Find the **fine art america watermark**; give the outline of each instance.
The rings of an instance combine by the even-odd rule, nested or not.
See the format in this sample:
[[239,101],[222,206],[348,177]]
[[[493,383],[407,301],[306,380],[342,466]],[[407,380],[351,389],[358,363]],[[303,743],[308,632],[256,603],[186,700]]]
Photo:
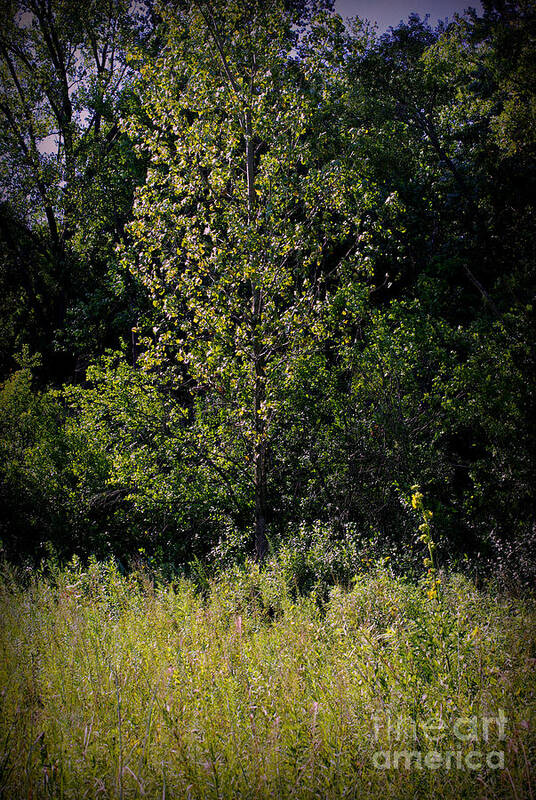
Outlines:
[[389,716],[382,719],[376,716],[373,721],[375,741],[388,748],[376,750],[373,755],[373,766],[378,770],[399,769],[435,770],[440,769],[477,770],[488,769],[495,770],[504,768],[504,750],[500,748],[506,737],[507,718],[501,709],[492,716],[457,717],[448,722],[442,719],[433,718],[417,721],[401,716],[394,719]]

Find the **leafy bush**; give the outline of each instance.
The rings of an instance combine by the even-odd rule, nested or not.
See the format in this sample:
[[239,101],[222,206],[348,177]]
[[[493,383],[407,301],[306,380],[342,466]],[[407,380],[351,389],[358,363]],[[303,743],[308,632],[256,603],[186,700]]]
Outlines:
[[87,551],[95,541],[88,513],[88,502],[78,483],[78,472],[81,453],[85,461],[85,473],[92,478],[85,488],[86,496],[91,493],[90,483],[105,481],[106,465],[96,452],[88,449],[80,439],[67,433],[65,411],[55,395],[33,391],[30,369],[24,368],[13,374],[0,388],[0,495],[3,513],[0,523],[0,536],[10,557],[30,556],[35,559],[45,555],[51,544],[59,553],[70,555],[72,551],[81,548]]
[[[67,426],[71,435],[80,437],[106,459],[108,474],[94,502],[107,510],[110,549],[125,562],[142,551],[162,565],[184,566],[195,557],[204,557],[225,534],[231,535],[236,530],[226,484],[219,480],[189,424],[189,414],[180,400],[153,376],[129,364],[122,351],[110,353],[88,370],[86,386],[68,387],[64,390],[72,415]],[[80,463],[81,481],[86,480],[84,463]]]

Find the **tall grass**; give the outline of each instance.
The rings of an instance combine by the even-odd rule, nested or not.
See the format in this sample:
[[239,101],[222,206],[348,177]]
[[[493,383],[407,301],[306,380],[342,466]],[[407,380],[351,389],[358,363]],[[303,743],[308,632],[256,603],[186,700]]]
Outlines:
[[[296,595],[275,561],[262,571],[254,566],[226,573],[201,592],[191,581],[155,582],[140,571],[123,578],[112,564],[92,563],[86,570],[76,562],[49,578],[33,574],[25,580],[6,568],[0,583],[1,651],[0,792],[4,798],[252,798],[532,798],[536,787],[530,771],[536,753],[534,677],[536,632],[534,605],[530,599],[511,599],[480,592],[462,576],[443,577],[441,605],[432,600],[427,582],[415,585],[395,577],[384,567],[358,577],[351,589],[333,588],[327,603]],[[415,759],[431,751],[460,753],[461,762],[433,768]],[[377,753],[412,752],[412,763],[386,769]],[[502,739],[498,724],[490,724],[488,741],[484,741],[482,719],[500,712],[507,718]],[[504,752],[504,769],[485,763],[488,752]],[[465,758],[470,751],[481,754],[478,769],[467,768]]]

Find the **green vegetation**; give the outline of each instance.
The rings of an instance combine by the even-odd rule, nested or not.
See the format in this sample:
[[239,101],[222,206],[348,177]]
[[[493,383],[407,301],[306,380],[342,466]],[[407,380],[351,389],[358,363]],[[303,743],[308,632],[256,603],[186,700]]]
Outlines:
[[[140,569],[123,578],[112,563],[91,562],[86,570],[76,560],[50,577],[4,571],[1,584],[1,791],[3,797],[64,798],[293,798],[509,798],[531,798],[531,767],[536,756],[534,674],[536,622],[534,602],[483,592],[460,574],[441,583],[441,605],[431,596],[428,581],[413,584],[396,577],[384,566],[357,575],[350,589],[333,588],[324,603],[295,593],[292,575],[278,562],[229,571],[203,585],[184,579],[164,583]],[[434,752],[460,752],[462,767],[415,768],[415,753]],[[412,751],[412,768],[376,768],[385,758],[374,753]],[[505,715],[504,729],[490,721],[487,742],[483,736],[483,719]],[[492,752],[504,754],[504,770],[495,767],[485,762]]]
[[[433,29],[415,14],[380,36],[364,19],[346,25],[327,0],[7,0],[0,32],[0,557],[1,563],[0,798],[327,798],[533,798],[536,535],[536,350],[534,343],[536,300],[536,9],[535,0],[491,0]],[[409,752],[407,767],[379,762]],[[430,763],[452,751],[456,763]]]
[[521,588],[534,582],[534,455],[535,157],[531,120],[534,112],[534,1],[484,3],[483,14],[469,13],[435,29],[415,15],[381,36],[359,18],[347,28],[328,2],[212,0],[91,3],[81,11],[78,0],[14,0],[0,34],[0,486],[2,547],[9,560],[37,562],[53,548],[60,559],[114,556],[124,565],[141,549],[170,571],[197,559],[222,566],[256,553],[258,561],[298,540],[323,539],[323,552],[394,558],[401,570],[414,570],[414,521],[405,498],[418,481],[433,513],[438,563]]

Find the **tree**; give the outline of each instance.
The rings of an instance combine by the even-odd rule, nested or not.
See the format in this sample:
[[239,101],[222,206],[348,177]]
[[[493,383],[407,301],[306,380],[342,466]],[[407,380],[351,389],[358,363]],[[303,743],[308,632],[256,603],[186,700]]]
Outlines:
[[364,237],[375,192],[351,155],[352,137],[323,127],[338,96],[318,78],[335,41],[343,48],[344,30],[341,20],[311,3],[255,2],[250,3],[201,1],[161,9],[168,31],[162,52],[152,65],[144,65],[143,108],[151,124],[144,127],[137,121],[127,129],[151,158],[146,185],[137,194],[131,258],[134,270],[151,293],[159,318],[144,358],[145,367],[175,373],[175,386],[189,389],[185,401],[198,434],[198,445],[212,466],[216,481],[232,479],[251,488],[256,557],[261,560],[267,553],[268,491],[273,433],[293,364],[316,352],[326,340],[325,312],[342,271],[355,279],[365,271],[354,255],[359,233]]
[[33,285],[41,284],[30,301],[32,315],[40,319],[41,326],[25,339],[45,338],[47,350],[58,333],[72,350],[69,332],[64,331],[69,311],[100,289],[105,290],[106,272],[113,258],[113,249],[129,216],[134,186],[142,179],[143,169],[118,126],[120,110],[125,103],[131,71],[126,61],[127,49],[147,36],[151,28],[146,4],[139,3],[135,13],[127,0],[107,2],[103,0],[81,6],[71,0],[27,0],[9,3],[0,35],[0,194],[9,207],[5,217],[10,224],[2,227],[1,238],[8,262],[18,259],[17,238],[30,236],[37,245],[37,257],[19,273],[23,290],[29,298],[21,273],[39,273]]
[[[379,307],[397,309],[391,299],[413,297],[445,333],[434,386],[421,385],[423,409],[432,397],[436,420],[426,435],[435,459],[427,467],[430,490],[443,510],[435,516],[454,547],[486,550],[485,538],[517,547],[524,541],[531,541],[532,511],[526,465],[532,464],[534,348],[527,344],[527,333],[534,316],[534,157],[529,122],[533,90],[532,72],[527,69],[533,47],[534,3],[489,3],[483,18],[472,12],[433,32],[416,16],[381,38],[375,46],[351,60],[355,88],[349,110],[367,122],[372,131],[370,150],[373,176],[399,192],[403,212],[393,226],[396,232],[391,241],[389,270],[376,268],[379,277],[389,271],[390,283],[376,295]],[[385,263],[385,248],[375,247],[375,264]],[[389,463],[388,473],[397,474],[396,463]],[[495,490],[509,483],[509,491]],[[518,381],[523,373],[525,386]]]

